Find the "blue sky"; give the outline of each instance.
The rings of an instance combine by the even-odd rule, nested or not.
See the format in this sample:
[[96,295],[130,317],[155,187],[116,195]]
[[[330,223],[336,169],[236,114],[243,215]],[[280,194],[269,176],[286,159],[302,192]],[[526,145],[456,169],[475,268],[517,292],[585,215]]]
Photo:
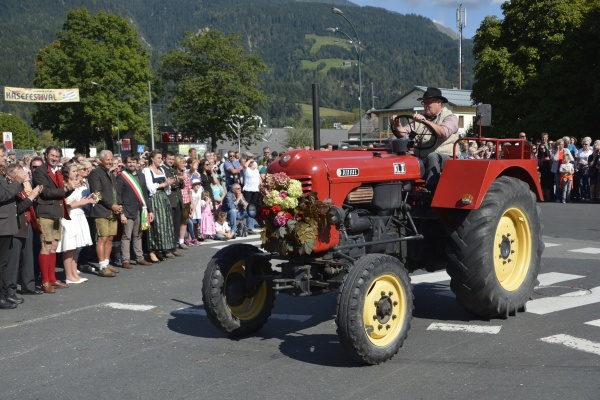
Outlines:
[[[456,27],[456,11],[461,3],[461,0],[349,0],[360,6],[371,6],[383,8],[403,14],[416,14],[424,16],[453,30],[458,31]],[[505,0],[462,0],[463,8],[467,9],[467,25],[463,30],[463,38],[472,38],[485,16],[491,15],[495,15],[502,19],[502,11],[500,7]]]

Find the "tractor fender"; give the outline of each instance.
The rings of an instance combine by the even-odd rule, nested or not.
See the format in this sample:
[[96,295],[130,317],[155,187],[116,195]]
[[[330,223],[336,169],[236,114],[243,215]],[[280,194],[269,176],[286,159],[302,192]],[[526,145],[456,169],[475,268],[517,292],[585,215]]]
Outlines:
[[[478,209],[491,184],[500,176],[509,176],[517,178],[528,184],[532,192],[536,194],[538,200],[543,200],[542,192],[537,170],[537,164],[535,159],[483,160],[460,160],[452,159],[445,162],[438,185],[432,200],[431,207],[436,208],[463,209],[467,210]],[[462,199],[470,199],[465,201]]]

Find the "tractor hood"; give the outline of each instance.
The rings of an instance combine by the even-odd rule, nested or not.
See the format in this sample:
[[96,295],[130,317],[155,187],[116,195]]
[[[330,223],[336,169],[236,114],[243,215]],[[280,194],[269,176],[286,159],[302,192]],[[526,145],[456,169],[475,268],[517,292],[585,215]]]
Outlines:
[[313,191],[317,192],[320,199],[337,197],[333,192],[342,185],[346,190],[350,187],[356,187],[366,184],[382,182],[391,182],[420,179],[422,168],[419,159],[410,155],[400,155],[389,153],[382,149],[358,149],[356,150],[318,151],[304,150],[295,150],[284,153],[278,161],[270,164],[268,168],[269,173],[285,172],[290,177],[301,181],[305,192]]

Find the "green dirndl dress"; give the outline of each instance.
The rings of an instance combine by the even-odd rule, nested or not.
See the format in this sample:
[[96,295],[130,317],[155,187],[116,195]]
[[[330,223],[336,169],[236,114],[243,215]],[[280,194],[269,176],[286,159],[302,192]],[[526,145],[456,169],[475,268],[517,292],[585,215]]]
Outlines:
[[[167,195],[163,189],[158,189],[151,198],[154,221],[150,224],[149,233],[149,247],[151,251],[157,251],[170,250],[176,247],[174,240],[174,228],[170,202]],[[163,176],[155,176],[151,169],[150,171],[154,183],[162,183],[167,179]]]

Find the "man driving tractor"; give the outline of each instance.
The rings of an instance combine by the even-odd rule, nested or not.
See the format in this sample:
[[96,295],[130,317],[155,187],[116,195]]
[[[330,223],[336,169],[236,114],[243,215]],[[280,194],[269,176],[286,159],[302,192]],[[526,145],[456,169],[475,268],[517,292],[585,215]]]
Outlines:
[[440,89],[433,87],[428,87],[422,98],[416,99],[421,101],[424,108],[424,115],[416,113],[412,116],[412,122],[401,127],[401,119],[395,115],[391,117],[390,124],[394,135],[399,138],[407,137],[415,140],[415,155],[424,161],[425,168],[425,187],[430,190],[434,189],[438,182],[441,170],[446,160],[450,159],[453,153],[453,145],[459,139],[458,132],[458,117],[442,104],[449,101],[443,96]]

